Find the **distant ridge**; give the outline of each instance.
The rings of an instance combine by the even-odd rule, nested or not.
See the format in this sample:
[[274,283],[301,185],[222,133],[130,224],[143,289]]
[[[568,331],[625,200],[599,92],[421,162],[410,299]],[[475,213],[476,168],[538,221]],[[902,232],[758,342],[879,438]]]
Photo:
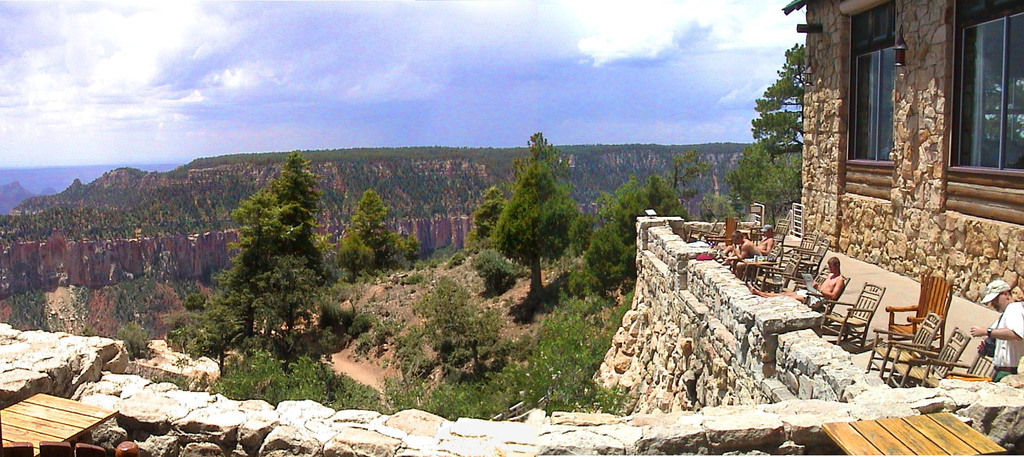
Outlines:
[[0,214],[7,214],[18,204],[22,201],[34,195],[36,195],[22,187],[19,181],[15,181],[11,183],[0,185]]
[[[89,183],[78,181],[56,195],[32,197],[13,209],[17,217],[0,217],[0,234],[4,239],[26,241],[43,240],[57,232],[69,239],[103,239],[192,233],[233,228],[230,211],[276,175],[287,152],[273,153],[237,154],[197,159],[166,172],[148,172],[128,167],[111,170]],[[374,188],[389,202],[394,220],[471,214],[484,190],[509,178],[514,158],[526,155],[526,148],[404,147],[303,151],[322,181],[322,226],[344,226],[357,200],[366,189]],[[732,168],[745,145],[736,143],[713,143],[693,145],[580,145],[558,146],[570,163],[569,177],[573,196],[583,207],[592,204],[602,192],[612,192],[632,176],[643,179],[650,175],[670,173],[673,156],[693,148],[714,166],[712,174],[719,177]],[[710,174],[699,186],[704,190],[711,188]]]

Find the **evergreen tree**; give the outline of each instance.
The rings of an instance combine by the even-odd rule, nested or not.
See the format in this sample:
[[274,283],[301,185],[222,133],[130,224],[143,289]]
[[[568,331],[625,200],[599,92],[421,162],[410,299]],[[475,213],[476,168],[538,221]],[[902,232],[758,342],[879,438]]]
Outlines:
[[237,328],[242,339],[258,338],[257,345],[274,346],[280,359],[293,360],[293,332],[299,320],[307,320],[312,303],[308,298],[316,289],[326,285],[330,279],[324,264],[321,244],[316,234],[319,193],[316,188],[316,177],[309,170],[309,162],[295,151],[285,161],[280,177],[245,201],[232,214],[239,226],[239,240],[233,247],[239,251],[232,260],[232,266],[218,278],[223,291],[214,299],[204,323],[215,333],[215,326],[223,326],[224,335],[209,335],[208,351],[222,356],[223,350],[241,340],[230,332]]
[[589,246],[584,254],[586,267],[573,282],[602,293],[613,291],[636,276],[635,256],[636,252],[636,218],[643,215],[646,209],[653,209],[659,214],[687,214],[677,198],[677,193],[661,175],[651,175],[642,186],[634,176],[626,183],[616,190],[614,195],[605,194],[599,200],[599,217],[602,225],[593,232]]
[[756,142],[744,149],[737,167],[726,175],[732,200],[740,206],[757,201],[765,204],[769,214],[773,217],[784,211],[786,206],[800,198],[802,185],[801,181],[802,123],[804,46],[798,44],[785,53],[786,61],[783,67],[778,73],[779,79],[765,91],[762,98],[757,100],[755,107],[760,116],[752,121],[752,132]]
[[489,239],[507,202],[502,191],[496,186],[492,186],[483,193],[483,200],[473,213],[472,215],[474,227],[468,236],[469,240],[474,241],[481,241]]
[[[343,268],[349,269],[349,276],[354,277],[364,271],[379,271],[397,267],[401,261],[411,262],[418,257],[420,244],[414,234],[403,236],[388,230],[385,223],[390,210],[384,201],[373,189],[367,189],[357,204],[348,233],[342,243],[339,254]],[[372,260],[367,268],[363,263],[364,249],[368,249],[372,254]]]
[[569,196],[568,186],[563,182],[566,166],[561,160],[558,150],[549,144],[540,133],[535,133],[529,141],[530,156],[524,160],[516,160],[514,168],[513,194],[503,209],[495,227],[492,236],[498,249],[505,255],[530,269],[530,286],[529,297],[532,311],[536,305],[543,288],[541,260],[557,258],[561,256],[569,244],[568,234],[572,223],[579,213],[575,203]]
[[[696,185],[698,179],[705,175],[711,169],[711,164],[701,160],[698,151],[694,148],[673,157],[673,173],[672,186],[676,191],[681,202],[694,198],[698,193]],[[681,213],[672,213],[688,219],[689,215],[685,208],[680,207]]]

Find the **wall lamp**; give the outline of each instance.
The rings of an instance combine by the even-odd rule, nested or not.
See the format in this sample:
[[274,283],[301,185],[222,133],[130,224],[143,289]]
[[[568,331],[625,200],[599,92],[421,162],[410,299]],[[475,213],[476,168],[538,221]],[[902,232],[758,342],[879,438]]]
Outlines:
[[893,47],[894,53],[894,62],[895,66],[900,67],[904,66],[906,62],[906,58],[907,46],[903,35],[902,24],[897,33]]

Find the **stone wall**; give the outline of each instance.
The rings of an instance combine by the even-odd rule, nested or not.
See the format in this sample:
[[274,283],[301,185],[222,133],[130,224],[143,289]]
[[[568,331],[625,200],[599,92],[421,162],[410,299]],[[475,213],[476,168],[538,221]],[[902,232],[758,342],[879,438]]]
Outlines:
[[744,283],[718,262],[694,260],[709,249],[687,246],[682,237],[695,223],[684,223],[677,218],[642,217],[638,219],[637,284],[633,303],[613,341],[597,377],[604,386],[626,388],[638,399],[632,411],[640,413],[692,410],[710,406],[755,404],[792,398],[838,400],[880,383],[876,376],[867,376],[853,364],[849,354],[817,337],[811,329],[819,326],[824,316],[789,297],[764,298],[753,295]]
[[[975,427],[1005,446],[1018,446],[1024,434],[1024,390],[987,383],[961,383],[943,380],[939,389],[894,389],[882,384],[876,373],[867,374],[861,366],[855,366],[849,353],[821,338],[813,330],[823,317],[792,298],[764,298],[752,295],[745,285],[718,262],[694,260],[708,249],[690,246],[682,241],[696,223],[684,222],[677,218],[642,217],[638,219],[637,285],[633,301],[595,378],[606,387],[626,388],[634,399],[633,414],[698,414],[705,423],[719,411],[772,412],[772,404],[796,404],[815,412],[817,407],[847,412],[866,404],[893,405],[882,413],[895,417],[943,410],[978,419]],[[959,397],[961,388],[973,391],[992,388],[1011,396],[999,406],[1014,422],[1014,432],[1007,432],[1004,426],[986,425],[974,402]]]
[[[671,454],[749,452],[756,451],[777,454],[838,453],[820,427],[822,423],[897,417],[943,410],[952,411],[1001,444],[1019,442],[1024,431],[1024,393],[1002,384],[944,381],[938,389],[890,389],[886,387],[868,387],[853,396],[853,389],[845,388],[846,402],[790,399],[771,403],[707,407],[700,411],[654,412],[622,417],[599,413],[531,412],[525,423],[495,422],[469,418],[448,420],[423,411],[407,410],[388,415],[373,411],[331,409],[312,401],[285,401],[275,406],[262,401],[234,400],[203,392],[182,391],[172,384],[154,382],[138,376],[121,374],[129,362],[121,343],[110,339],[33,331],[21,332],[0,323],[0,400],[6,405],[42,391],[118,411],[118,415],[92,432],[92,441],[110,450],[123,439],[136,440],[145,457],[248,456],[272,457],[297,455],[312,456],[523,456],[541,454]],[[778,334],[779,358],[795,366],[784,370],[795,375],[787,380],[812,391],[820,385],[804,382],[796,371],[816,380],[829,371],[807,329]],[[733,341],[727,323],[716,324],[715,346]],[[764,335],[779,331],[779,327],[762,317],[754,326]],[[655,241],[666,255],[672,254],[677,240],[667,236]],[[635,347],[655,360],[667,361],[662,352],[640,344]],[[723,359],[728,374],[747,376],[741,367]],[[712,273],[693,268],[686,275],[712,277]],[[731,287],[720,287],[721,295],[733,294]],[[699,300],[689,298],[693,307]]]
[[888,177],[889,185],[873,185],[885,195],[866,196],[850,185],[846,161],[849,140],[850,92],[850,18],[838,12],[840,0],[815,0],[806,5],[807,23],[822,23],[825,33],[807,35],[807,46],[815,71],[813,85],[806,87],[804,112],[803,195],[806,228],[831,236],[834,248],[848,255],[913,278],[933,274],[944,276],[966,299],[977,300],[986,283],[998,277],[1008,281],[1019,296],[1024,296],[1024,281],[1018,280],[1024,269],[1024,226],[966,215],[946,209],[946,165],[950,150],[954,25],[952,12],[955,1],[894,0],[909,49],[906,66],[897,71],[894,92],[894,144],[890,167],[882,166]]

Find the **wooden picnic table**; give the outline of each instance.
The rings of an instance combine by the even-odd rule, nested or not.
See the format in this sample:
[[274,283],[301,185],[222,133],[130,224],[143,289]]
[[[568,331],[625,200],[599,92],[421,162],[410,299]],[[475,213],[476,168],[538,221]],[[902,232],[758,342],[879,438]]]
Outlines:
[[117,412],[71,400],[44,394],[36,394],[29,398],[3,409],[0,413],[0,426],[2,430],[3,442],[31,442],[37,449],[40,441],[61,441],[74,442],[101,423],[115,416]]
[[866,421],[826,423],[823,428],[827,435],[846,453],[852,455],[973,455],[1002,453],[1006,450],[949,413],[948,412],[898,418],[891,418]]

